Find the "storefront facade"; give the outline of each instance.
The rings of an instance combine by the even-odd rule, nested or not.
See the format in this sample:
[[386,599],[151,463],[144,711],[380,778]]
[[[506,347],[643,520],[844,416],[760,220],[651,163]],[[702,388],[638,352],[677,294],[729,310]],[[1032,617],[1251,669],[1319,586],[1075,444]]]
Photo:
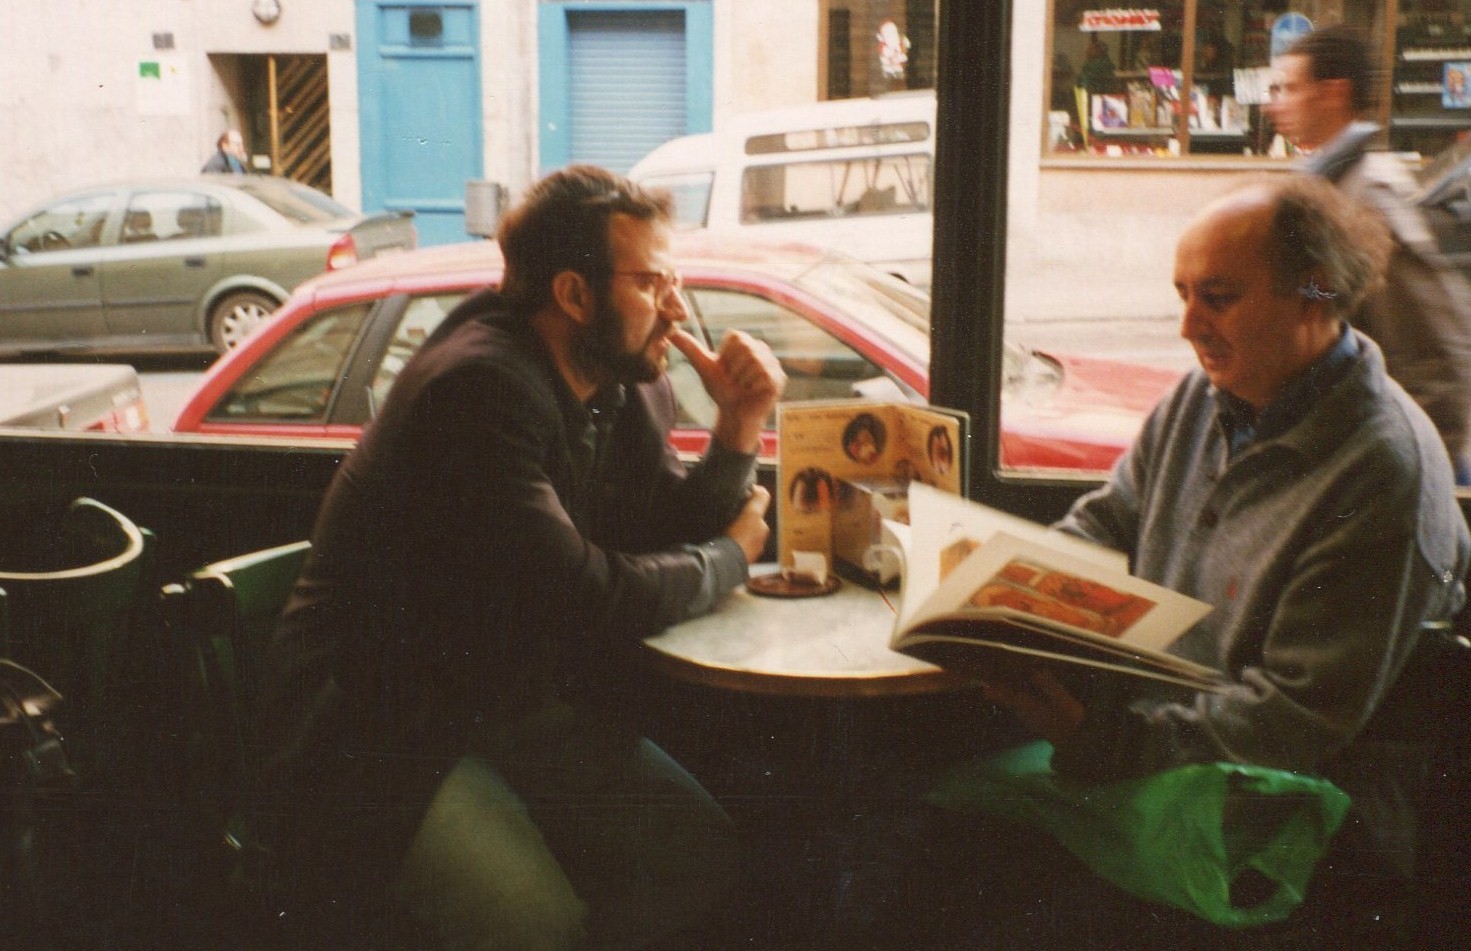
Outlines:
[[[1466,0],[1192,0],[1106,5],[1077,0],[1053,0],[1045,5],[1016,4],[1014,20],[1008,312],[1013,320],[1096,317],[1158,319],[1176,311],[1169,277],[1174,245],[1189,216],[1210,196],[1242,173],[1285,170],[1293,160],[1292,148],[1276,134],[1261,106],[1270,92],[1272,55],[1309,30],[1344,22],[1361,29],[1380,65],[1373,118],[1386,128],[1386,144],[1414,163],[1429,160],[1471,126],[1471,98],[1457,82],[1471,72],[1471,3]],[[1058,301],[1059,286],[1074,289],[1068,301]]]

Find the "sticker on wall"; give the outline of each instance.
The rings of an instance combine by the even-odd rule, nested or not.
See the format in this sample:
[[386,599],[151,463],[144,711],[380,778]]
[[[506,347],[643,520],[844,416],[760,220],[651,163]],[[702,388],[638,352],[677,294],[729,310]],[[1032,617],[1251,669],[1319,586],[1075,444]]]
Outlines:
[[188,115],[190,111],[187,65],[175,58],[160,58],[139,61],[135,80],[137,112],[141,115],[166,116]]

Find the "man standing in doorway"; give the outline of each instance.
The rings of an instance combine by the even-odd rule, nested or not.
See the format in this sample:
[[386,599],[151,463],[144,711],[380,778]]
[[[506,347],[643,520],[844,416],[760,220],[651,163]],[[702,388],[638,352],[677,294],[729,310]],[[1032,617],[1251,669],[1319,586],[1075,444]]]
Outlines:
[[1389,153],[1366,148],[1381,130],[1373,123],[1357,120],[1371,105],[1374,72],[1367,45],[1353,29],[1336,25],[1302,36],[1277,61],[1278,79],[1267,111],[1280,133],[1306,154],[1301,170],[1327,179],[1351,196],[1380,212],[1396,241],[1383,290],[1370,296],[1352,319],[1353,325],[1373,338],[1383,350],[1388,371],[1424,409],[1445,441],[1460,485],[1471,484],[1471,285],[1443,262],[1423,215],[1405,197],[1416,187],[1404,164]]
[[248,157],[241,133],[235,129],[228,129],[217,138],[216,150],[201,168],[201,174],[249,174]]

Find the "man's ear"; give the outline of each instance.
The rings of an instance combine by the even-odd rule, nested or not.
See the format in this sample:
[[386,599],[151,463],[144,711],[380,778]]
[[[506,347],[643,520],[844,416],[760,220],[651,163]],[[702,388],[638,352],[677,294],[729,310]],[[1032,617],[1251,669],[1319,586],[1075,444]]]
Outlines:
[[591,289],[583,275],[571,270],[563,270],[554,276],[551,283],[552,297],[560,309],[579,324],[585,324],[591,319],[594,307]]
[[1354,107],[1352,81],[1346,78],[1333,78],[1319,81],[1327,91],[1335,108],[1352,116],[1356,111]]

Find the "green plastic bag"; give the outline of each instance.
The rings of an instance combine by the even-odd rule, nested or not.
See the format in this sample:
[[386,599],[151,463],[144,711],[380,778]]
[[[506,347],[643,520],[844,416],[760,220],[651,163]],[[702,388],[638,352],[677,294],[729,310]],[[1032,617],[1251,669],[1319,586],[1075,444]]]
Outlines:
[[[1220,926],[1245,927],[1280,921],[1302,902],[1312,871],[1347,812],[1349,796],[1329,781],[1280,770],[1227,763],[1186,765],[1137,779],[1101,784],[1072,781],[1053,774],[1050,764],[1053,747],[1041,741],[967,764],[942,781],[927,797],[941,807],[990,814],[1042,827],[1103,878],[1141,898],[1174,905]],[[1231,883],[1252,869],[1276,885],[1270,896],[1246,908],[1231,904]]]

